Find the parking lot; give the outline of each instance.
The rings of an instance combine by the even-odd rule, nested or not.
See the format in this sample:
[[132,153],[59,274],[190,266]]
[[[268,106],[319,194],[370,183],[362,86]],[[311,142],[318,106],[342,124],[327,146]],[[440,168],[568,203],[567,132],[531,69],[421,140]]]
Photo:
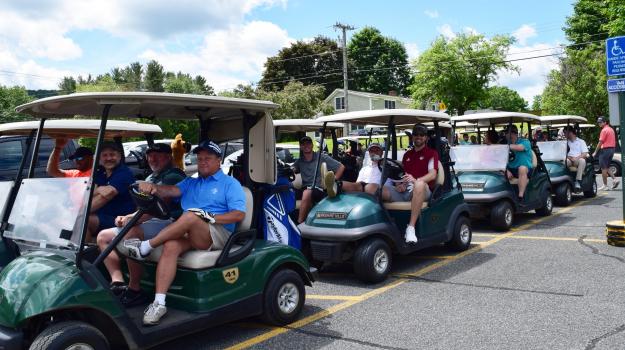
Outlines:
[[571,207],[555,208],[552,216],[543,217],[527,214],[519,217],[514,229],[505,233],[493,232],[486,223],[475,223],[472,248],[455,256],[442,247],[423,251],[410,256],[396,257],[392,278],[381,284],[367,286],[356,280],[347,266],[333,266],[324,268],[314,286],[307,289],[306,307],[300,320],[284,328],[270,328],[253,319],[216,328],[162,345],[157,349],[241,349],[245,348],[258,349],[413,349],[417,348],[472,349],[528,348],[537,349],[607,349],[622,348],[625,341],[625,276],[623,272],[625,257],[623,248],[608,246],[605,240],[605,221],[621,218],[621,191],[607,191],[588,201],[578,196]]

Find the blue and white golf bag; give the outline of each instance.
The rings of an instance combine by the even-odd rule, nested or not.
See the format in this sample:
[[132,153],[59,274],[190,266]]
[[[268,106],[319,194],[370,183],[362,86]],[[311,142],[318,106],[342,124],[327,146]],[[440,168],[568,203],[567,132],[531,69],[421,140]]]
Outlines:
[[301,249],[301,235],[296,225],[291,219],[289,215],[295,208],[295,194],[288,177],[283,175],[279,171],[277,183],[272,186],[268,186],[266,195],[263,202],[264,214],[263,228],[264,230],[264,238],[269,241],[274,241],[289,245],[297,249]]

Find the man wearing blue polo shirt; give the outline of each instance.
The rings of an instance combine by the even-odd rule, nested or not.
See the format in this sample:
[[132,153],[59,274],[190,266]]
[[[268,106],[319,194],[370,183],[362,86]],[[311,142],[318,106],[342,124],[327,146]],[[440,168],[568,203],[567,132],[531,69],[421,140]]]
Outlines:
[[163,251],[158,263],[156,276],[155,299],[144,312],[143,325],[157,325],[166,312],[165,301],[166,293],[175,277],[178,257],[185,252],[192,249],[203,250],[213,249],[217,250],[222,249],[237,224],[245,218],[246,200],[242,187],[237,180],[224,174],[220,169],[222,153],[217,143],[208,140],[202,142],[192,151],[197,154],[198,178],[189,177],[175,185],[159,185],[145,182],[139,184],[139,189],[143,192],[157,195],[164,198],[179,198],[183,212],[179,219],[166,227],[150,240],[126,240],[124,244],[131,257],[142,260],[156,247],[163,245]]
[[518,178],[518,197],[519,205],[524,206],[524,195],[528,182],[532,172],[532,153],[530,141],[518,136],[518,129],[516,125],[512,125],[510,130],[507,135],[510,145],[510,150],[514,152],[514,160],[510,161],[507,166],[507,176],[509,179]]

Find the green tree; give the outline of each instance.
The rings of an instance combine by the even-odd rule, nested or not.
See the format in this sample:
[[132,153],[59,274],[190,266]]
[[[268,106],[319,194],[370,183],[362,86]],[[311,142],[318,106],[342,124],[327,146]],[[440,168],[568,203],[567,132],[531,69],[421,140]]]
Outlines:
[[356,90],[384,94],[395,91],[403,95],[410,82],[410,74],[406,50],[402,43],[395,39],[383,36],[378,29],[371,27],[365,27],[352,37],[348,45],[348,54],[350,66],[350,80],[354,80],[349,86]]
[[520,112],[527,111],[527,102],[516,91],[504,86],[494,86],[486,89],[486,96],[483,102],[479,104],[479,108],[489,108],[498,110]]
[[142,84],[142,78],[143,70],[142,65],[138,62],[134,62],[124,68],[123,73],[125,83],[129,85],[127,90],[137,91],[141,90]]
[[532,102],[531,109],[534,112],[541,112],[542,110],[542,95],[535,95]]
[[[604,0],[578,0],[574,5],[574,11],[572,16],[567,17],[565,26],[563,29],[566,36],[569,41],[574,44],[579,44],[597,40],[605,40],[608,36],[605,30],[609,20],[607,13],[608,9],[608,2]],[[585,45],[573,46],[572,49],[584,49]]]
[[14,122],[31,119],[28,116],[19,114],[15,112],[15,107],[31,101],[32,97],[28,95],[27,90],[22,86],[7,87],[0,85],[0,123]]
[[59,84],[60,95],[61,94],[70,94],[75,92],[77,87],[77,83],[75,79],[72,77],[64,77],[62,81]]
[[163,86],[165,92],[193,94],[208,95],[213,94],[213,88],[207,84],[205,79],[200,76],[196,76],[196,78],[192,78],[189,74],[183,74],[181,71],[176,74],[169,72],[165,75],[165,80]]
[[152,59],[147,65],[146,72],[143,84],[147,91],[160,92],[164,92],[164,85],[165,76],[163,66],[156,61]]
[[413,84],[409,87],[413,97],[422,108],[434,101],[444,101],[450,111],[454,111],[461,115],[472,106],[487,98],[487,85],[494,80],[499,70],[519,70],[515,66],[505,60],[506,54],[510,46],[514,41],[512,37],[498,35],[488,39],[482,35],[461,33],[451,40],[441,36],[434,40],[431,46],[418,59],[414,65],[416,72]]
[[335,41],[322,36],[317,36],[311,41],[298,41],[280,50],[277,55],[269,58],[265,63],[262,78],[259,83],[264,90],[281,90],[292,80],[300,81],[305,85],[324,85],[326,95],[330,94],[334,89],[342,86],[342,55]]

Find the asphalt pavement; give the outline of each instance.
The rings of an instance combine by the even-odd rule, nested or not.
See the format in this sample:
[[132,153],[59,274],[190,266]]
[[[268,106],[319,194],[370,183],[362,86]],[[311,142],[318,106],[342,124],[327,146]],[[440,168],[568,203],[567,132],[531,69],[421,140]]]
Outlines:
[[518,217],[513,230],[503,233],[492,231],[485,222],[473,223],[473,245],[468,251],[452,254],[443,247],[428,249],[409,256],[394,257],[392,277],[381,284],[367,285],[355,279],[348,265],[326,267],[312,288],[307,288],[306,306],[300,319],[291,325],[276,328],[265,326],[255,318],[215,328],[162,345],[158,349],[368,349],[625,349],[625,249],[606,245],[605,222],[622,218],[621,190],[600,192],[594,199],[576,198],[571,206],[564,208],[555,207],[552,216],[542,218],[531,213]]

